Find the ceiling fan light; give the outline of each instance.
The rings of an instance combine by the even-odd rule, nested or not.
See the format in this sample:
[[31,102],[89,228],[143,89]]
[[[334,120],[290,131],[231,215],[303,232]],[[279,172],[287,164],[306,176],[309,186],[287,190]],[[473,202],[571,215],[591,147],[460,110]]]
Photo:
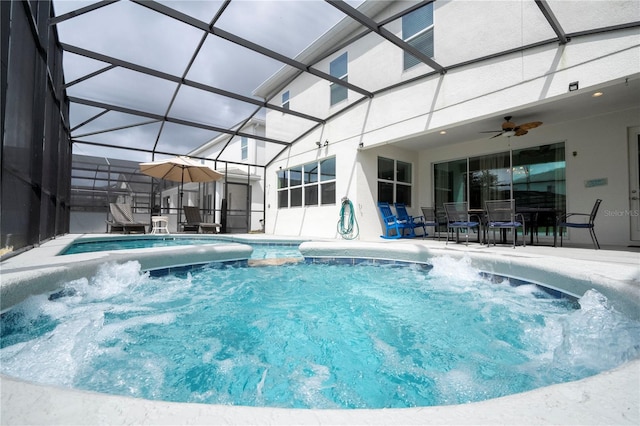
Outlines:
[[512,130],[507,130],[509,131],[504,131],[502,134],[502,136],[507,137],[515,136],[516,132]]

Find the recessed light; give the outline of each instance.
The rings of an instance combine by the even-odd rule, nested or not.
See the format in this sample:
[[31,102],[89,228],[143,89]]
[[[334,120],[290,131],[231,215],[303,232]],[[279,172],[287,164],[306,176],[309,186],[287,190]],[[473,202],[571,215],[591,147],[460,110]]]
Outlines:
[[443,130],[439,132],[441,135],[445,135],[447,133],[446,130]]
[[603,92],[596,92],[592,94],[592,97],[599,97],[603,95]]

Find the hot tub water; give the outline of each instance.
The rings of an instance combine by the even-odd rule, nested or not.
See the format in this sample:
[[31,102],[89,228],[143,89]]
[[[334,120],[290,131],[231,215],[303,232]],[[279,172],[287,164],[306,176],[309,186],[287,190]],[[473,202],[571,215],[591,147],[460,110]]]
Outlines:
[[74,281],[53,295],[34,296],[2,315],[1,373],[33,381],[109,393],[172,401],[298,408],[373,408],[441,405],[483,400],[592,375],[640,356],[640,325],[611,310],[603,296],[592,290],[580,299],[581,310],[569,299],[554,299],[533,285],[514,287],[485,280],[464,260],[434,258],[433,267],[399,266],[300,264],[275,267],[210,267],[179,276],[152,278],[140,271],[137,262],[107,265],[93,278]]

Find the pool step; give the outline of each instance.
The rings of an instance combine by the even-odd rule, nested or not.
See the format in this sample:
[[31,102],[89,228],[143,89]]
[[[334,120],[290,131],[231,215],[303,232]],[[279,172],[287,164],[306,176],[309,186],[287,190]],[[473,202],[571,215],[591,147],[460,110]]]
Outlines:
[[285,264],[290,264],[302,262],[305,259],[298,257],[284,257],[280,258],[255,259],[248,259],[248,266],[279,266]]

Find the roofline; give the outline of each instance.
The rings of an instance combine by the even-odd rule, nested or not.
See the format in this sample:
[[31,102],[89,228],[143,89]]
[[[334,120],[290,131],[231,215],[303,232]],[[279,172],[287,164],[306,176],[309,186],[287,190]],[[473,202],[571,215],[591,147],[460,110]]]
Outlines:
[[[294,59],[310,66],[324,58],[327,52],[327,46],[334,46],[339,44],[357,31],[363,27],[360,23],[345,15],[339,22],[319,37],[297,55]],[[289,80],[293,76],[301,71],[285,65],[276,72],[257,87],[251,94],[266,99],[272,98],[281,88],[282,83]],[[393,4],[393,0],[366,0],[356,8],[360,12],[368,16],[375,16]]]
[[[233,134],[221,134],[196,148],[188,153],[187,155],[197,155],[208,149],[212,148],[218,144],[225,142],[231,138],[237,136]],[[239,129],[241,130],[253,125],[260,125],[266,128],[266,121],[260,118],[252,117]]]

